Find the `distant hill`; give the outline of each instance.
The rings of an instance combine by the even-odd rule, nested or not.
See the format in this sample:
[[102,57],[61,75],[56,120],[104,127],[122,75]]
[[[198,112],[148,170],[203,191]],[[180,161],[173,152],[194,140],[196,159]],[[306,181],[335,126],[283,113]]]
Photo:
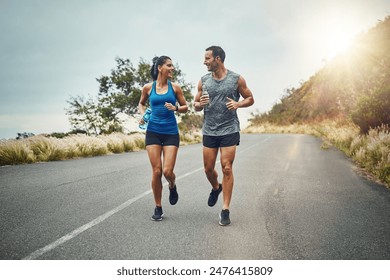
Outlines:
[[324,67],[308,80],[302,83],[300,87],[288,89],[281,99],[269,112],[256,116],[250,121],[254,125],[265,122],[284,125],[294,123],[306,123],[325,119],[342,118],[351,120],[360,127],[362,132],[367,132],[370,127],[375,127],[384,124],[390,125],[390,16],[387,16],[383,21],[379,21],[376,26],[356,37],[350,47],[345,51],[326,63]]

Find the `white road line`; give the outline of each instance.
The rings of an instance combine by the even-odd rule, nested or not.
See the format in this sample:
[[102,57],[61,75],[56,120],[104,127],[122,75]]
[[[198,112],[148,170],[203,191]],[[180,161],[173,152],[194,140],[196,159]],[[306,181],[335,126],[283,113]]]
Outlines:
[[149,190],[127,201],[115,208],[98,217],[90,222],[82,226],[62,237],[58,239],[52,243],[42,248],[37,250],[23,259],[24,260],[33,260],[50,251],[62,244],[82,233],[92,227],[102,222],[111,216],[132,204],[143,197],[152,192]]
[[[149,190],[135,197],[128,200],[122,204],[115,208],[98,217],[86,224],[76,229],[53,242],[35,251],[29,255],[23,258],[22,260],[33,260],[54,249],[64,243],[70,240],[94,226],[99,224],[113,215],[126,208],[140,199],[144,197],[152,192],[152,190]],[[176,178],[176,180],[180,180],[191,175],[204,169],[205,168],[201,167]],[[262,141],[248,147],[243,150],[241,150],[237,153],[242,153],[252,148],[260,143],[264,142],[270,138],[268,137]],[[164,185],[165,187],[169,184],[165,183]]]

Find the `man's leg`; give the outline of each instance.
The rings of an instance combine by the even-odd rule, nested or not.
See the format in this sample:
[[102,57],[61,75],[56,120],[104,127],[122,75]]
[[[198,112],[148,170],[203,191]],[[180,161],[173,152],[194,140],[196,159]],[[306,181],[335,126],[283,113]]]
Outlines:
[[234,181],[233,168],[233,163],[235,158],[236,150],[236,145],[228,147],[221,147],[221,161],[223,176],[222,184],[223,188],[223,209],[229,209],[230,204],[231,200]]
[[215,169],[216,160],[218,152],[218,148],[213,148],[203,147],[203,152],[204,168],[206,176],[210,183],[213,189],[216,190],[219,188],[218,178],[218,174],[216,170]]

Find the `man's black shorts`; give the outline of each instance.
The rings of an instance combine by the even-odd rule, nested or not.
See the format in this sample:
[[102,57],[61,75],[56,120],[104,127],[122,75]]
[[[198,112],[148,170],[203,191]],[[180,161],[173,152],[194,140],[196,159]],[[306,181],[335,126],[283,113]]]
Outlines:
[[145,142],[145,146],[151,145],[170,146],[174,146],[179,147],[180,141],[180,139],[179,134],[163,134],[155,133],[150,131],[146,131]]
[[238,146],[240,142],[240,134],[238,131],[237,133],[229,134],[221,136],[211,136],[203,135],[203,146],[210,148],[228,147],[233,146]]

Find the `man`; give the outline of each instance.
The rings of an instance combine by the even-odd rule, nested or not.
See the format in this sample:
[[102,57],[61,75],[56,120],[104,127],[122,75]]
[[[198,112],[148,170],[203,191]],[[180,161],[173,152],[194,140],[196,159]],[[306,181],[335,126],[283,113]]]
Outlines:
[[[229,208],[231,200],[234,181],[233,170],[233,163],[236,151],[236,147],[240,141],[240,125],[236,110],[239,108],[248,107],[255,103],[251,90],[247,87],[245,79],[241,76],[225,68],[224,64],[225,56],[225,51],[220,47],[216,46],[212,46],[206,49],[204,63],[210,73],[203,76],[198,84],[198,89],[195,99],[194,106],[196,111],[204,110],[203,139],[203,156],[205,173],[212,187],[209,197],[208,204],[211,207],[215,205],[222,190],[223,194],[223,207],[220,216],[219,224],[225,226],[230,224],[230,215]],[[218,180],[218,174],[215,168],[216,160],[219,150],[221,154],[220,158],[223,176],[221,184]],[[241,95],[243,99],[239,101]]]

